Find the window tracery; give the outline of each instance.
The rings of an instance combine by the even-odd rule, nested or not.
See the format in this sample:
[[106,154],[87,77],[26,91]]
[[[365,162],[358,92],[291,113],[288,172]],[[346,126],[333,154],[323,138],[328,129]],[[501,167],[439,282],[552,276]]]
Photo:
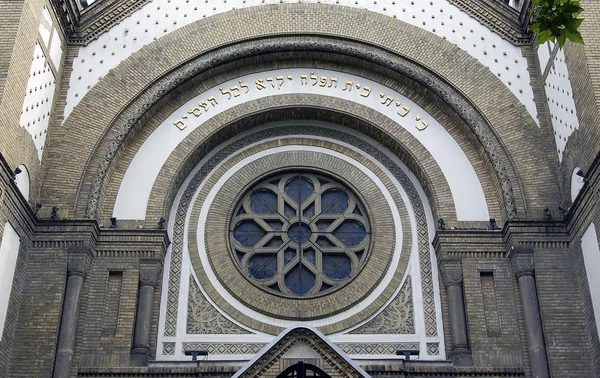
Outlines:
[[230,243],[234,257],[243,272],[252,282],[273,293],[290,296],[311,296],[329,293],[352,279],[358,272],[366,259],[370,242],[370,228],[364,207],[353,193],[348,188],[337,181],[319,174],[304,172],[294,172],[272,177],[256,185],[245,194],[236,208],[230,227]]

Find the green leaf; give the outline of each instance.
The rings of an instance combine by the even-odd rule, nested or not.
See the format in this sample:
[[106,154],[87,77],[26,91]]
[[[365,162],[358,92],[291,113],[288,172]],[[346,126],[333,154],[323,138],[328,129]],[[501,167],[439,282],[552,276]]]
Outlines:
[[569,40],[576,43],[585,44],[581,35],[578,31],[572,32],[567,31],[566,35]]
[[566,33],[564,32],[557,36],[559,47],[562,48],[566,42]]
[[576,17],[584,10],[580,6],[580,0],[531,0],[535,6],[531,11],[534,21],[530,28],[531,31],[537,35],[539,45],[548,41],[558,41],[559,47],[563,47],[567,39],[574,42],[583,44],[583,38],[578,30],[584,19]]

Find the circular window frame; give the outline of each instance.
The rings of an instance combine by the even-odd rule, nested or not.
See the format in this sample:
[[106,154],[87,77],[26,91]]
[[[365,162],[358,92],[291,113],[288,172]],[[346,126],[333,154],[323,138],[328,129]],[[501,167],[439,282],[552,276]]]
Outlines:
[[[409,212],[406,200],[391,181],[385,179],[386,175],[377,165],[364,161],[354,161],[355,152],[337,144],[330,148],[324,148],[318,139],[292,136],[274,145],[268,140],[233,156],[213,171],[215,176],[199,189],[193,203],[187,225],[189,238],[186,242],[192,265],[199,282],[206,290],[207,295],[226,313],[247,326],[273,335],[281,332],[283,322],[312,321],[327,333],[337,332],[353,325],[371,315],[394,293],[406,271],[413,246]],[[339,174],[341,183],[349,183],[358,192],[369,196],[359,196],[371,216],[372,240],[371,254],[360,274],[345,286],[327,296],[301,299],[282,298],[266,292],[251,284],[234,265],[228,244],[230,214],[248,188],[271,173],[289,169],[291,161],[301,161],[304,168]],[[247,318],[254,311],[254,318]],[[382,196],[371,194],[382,192]]]
[[[274,170],[262,175],[249,183],[235,200],[227,226],[228,232],[228,246],[231,257],[237,269],[252,285],[269,294],[284,298],[297,300],[317,298],[331,294],[344,287],[357,277],[368,263],[373,245],[370,212],[364,200],[347,180],[330,172],[312,167],[296,166]],[[277,250],[277,270],[274,276],[264,280],[253,277],[248,268],[248,261],[257,253],[249,250],[258,244],[264,244],[280,235],[285,248],[289,228],[294,225],[317,222],[323,217],[335,219],[323,234],[332,235],[346,221],[356,221],[364,227],[365,237],[361,242],[353,246],[348,246],[339,241],[336,252],[317,250],[321,248],[316,242],[319,236],[311,235],[311,243],[315,254],[315,262],[305,268],[315,274],[315,282],[307,294],[296,294],[285,286],[285,276],[297,266],[306,265],[302,257],[296,256],[290,261],[291,265],[285,262],[285,251]],[[296,211],[296,215],[288,219],[288,215],[280,213],[278,208],[277,214],[271,213],[264,218],[291,220],[272,236],[266,239],[266,235],[251,247],[243,247],[234,236],[235,229],[243,222],[253,222],[265,231],[264,226],[255,219],[265,219],[259,214],[250,214],[252,195],[261,190],[274,191],[272,181],[278,180],[276,196],[277,200],[287,204],[285,186],[296,176],[306,175],[311,181],[313,186],[312,194],[299,204],[290,204]],[[349,276],[339,279],[334,279],[324,274],[320,256],[329,254],[343,253],[353,261]],[[348,205],[343,213],[332,213],[329,217],[317,212],[317,198],[321,199],[323,194],[333,190],[348,192]],[[315,215],[309,219],[302,216],[298,217],[299,209],[305,211],[311,204],[315,204]],[[329,180],[323,187],[318,181],[319,191],[315,186],[315,180]],[[318,235],[317,225],[310,225],[312,232]],[[304,248],[294,245],[297,255]],[[237,253],[246,250],[241,261]],[[362,251],[362,255],[359,259],[355,253]],[[243,206],[245,214],[240,215],[240,210]],[[323,290],[323,283],[331,286]],[[358,209],[359,215],[353,213]]]

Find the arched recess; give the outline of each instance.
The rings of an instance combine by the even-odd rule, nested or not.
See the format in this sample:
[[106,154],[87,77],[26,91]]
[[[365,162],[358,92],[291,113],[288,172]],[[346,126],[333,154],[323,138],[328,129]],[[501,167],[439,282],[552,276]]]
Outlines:
[[[206,133],[186,141],[180,146],[188,152],[175,151],[158,176],[147,215],[147,224],[154,224],[158,218],[165,216],[170,208],[169,199],[163,205],[162,200],[170,188],[172,195],[179,187],[181,178],[187,175],[187,171],[207,150],[240,132],[269,122],[291,120],[319,120],[352,128],[377,140],[398,155],[419,177],[424,186],[437,193],[428,195],[434,205],[434,213],[441,209],[440,216],[450,221],[455,220],[454,205],[448,195],[448,185],[435,161],[416,138],[412,137],[393,120],[379,112],[362,104],[328,96],[311,95],[291,96],[287,94],[281,97],[275,89],[276,96],[263,97],[259,102],[250,101],[215,116],[214,109],[210,119],[205,118],[200,131],[215,130],[214,134]],[[340,67],[340,55],[311,52],[304,53],[271,54],[237,61],[199,75],[183,84],[162,99],[148,117],[131,131],[123,143],[118,161],[111,169],[111,177],[105,181],[101,191],[102,195],[100,218],[107,219],[113,215],[113,208],[119,188],[133,157],[147,138],[173,113],[186,112],[185,104],[212,87],[228,86],[227,79],[233,85],[238,85],[238,79],[248,74],[276,69],[284,74],[295,68],[317,67],[315,74],[325,74],[324,69],[333,70]],[[465,123],[449,106],[433,93],[417,83],[390,70],[356,59],[347,58],[340,79],[347,74],[355,74],[378,83],[385,83],[386,87],[407,96],[430,113],[443,125],[467,156],[484,186],[491,216],[501,221],[500,195],[495,191],[499,186],[496,176],[483,148]],[[216,93],[220,106],[227,101],[227,96]],[[193,146],[195,156],[186,157]],[[375,90],[372,97],[379,99]],[[239,97],[244,100],[245,94]]]
[[[162,167],[153,186],[146,213],[146,224],[154,224],[156,220],[169,214],[175,196],[191,169],[197,165],[214,146],[227,143],[241,133],[252,135],[257,127],[282,124],[288,127],[289,131],[280,130],[280,134],[274,134],[281,138],[299,133],[297,125],[311,126],[326,123],[338,125],[343,130],[353,131],[362,138],[371,138],[381,144],[404,162],[417,177],[431,202],[434,217],[446,219],[453,223],[458,219],[449,184],[433,156],[412,135],[396,125],[393,120],[379,114],[368,114],[370,109],[347,101],[327,99],[317,95],[306,97],[295,95],[286,95],[268,98],[264,101],[253,101],[206,122],[176,148]],[[484,169],[478,169],[478,178],[483,183],[485,196],[491,216],[500,217],[499,199],[496,194],[490,187],[493,181],[489,172]],[[108,217],[121,183],[121,179],[129,161],[120,163],[115,176],[106,192],[105,211],[102,218]],[[335,103],[335,110],[321,107],[326,100],[331,106]],[[258,107],[262,108],[258,113],[250,110]],[[473,156],[477,163],[483,161]]]
[[[91,89],[64,124],[66,137],[62,144],[69,147],[59,149],[49,167],[44,193],[45,202],[58,204],[71,210],[69,216],[82,217],[96,217],[100,190],[123,140],[133,126],[151,116],[152,105],[187,80],[211,68],[244,57],[283,51],[318,51],[356,57],[387,68],[411,79],[433,92],[449,105],[469,126],[485,150],[496,173],[507,219],[526,216],[528,208],[556,195],[549,177],[525,177],[523,173],[533,166],[549,172],[548,163],[543,156],[524,146],[534,145],[541,131],[523,125],[533,123],[525,108],[491,72],[455,46],[425,31],[384,16],[349,8],[311,4],[287,4],[255,9],[237,10],[191,24],[156,41],[123,62]],[[271,19],[295,18],[293,23],[256,23],[258,13]],[[70,196],[58,195],[49,188],[61,185]],[[66,178],[57,173],[66,169],[76,174]],[[230,28],[241,23],[253,24],[254,28]],[[74,150],[78,153],[79,159],[69,159]]]

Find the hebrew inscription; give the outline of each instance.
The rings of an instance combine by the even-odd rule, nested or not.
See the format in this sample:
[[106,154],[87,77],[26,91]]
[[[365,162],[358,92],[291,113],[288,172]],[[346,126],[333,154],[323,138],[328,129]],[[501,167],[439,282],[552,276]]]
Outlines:
[[[364,98],[368,98],[371,94],[372,89],[368,86],[350,80],[338,79],[338,77],[319,76],[313,71],[299,76],[300,85],[323,94],[334,95],[338,91],[350,93],[353,88],[360,93],[360,97]],[[295,76],[284,73],[255,80],[253,86],[249,85],[242,80],[239,80],[239,85],[227,88],[220,87],[221,99],[227,101],[246,95],[252,90],[261,91],[281,91],[287,83],[293,82]],[[199,117],[210,111],[209,104],[215,107],[219,105],[218,99],[212,96],[192,107],[172,124],[180,130],[185,130],[187,127],[186,121],[190,116]],[[397,100],[392,96],[388,95],[384,92],[380,92],[379,96],[381,99],[380,103],[382,107],[389,107],[393,105],[397,108],[397,116],[404,118],[411,112],[410,107]],[[414,119],[415,123],[414,126],[417,130],[422,131],[426,130],[430,123],[417,114]],[[338,89],[338,81],[340,81],[345,84]]]

